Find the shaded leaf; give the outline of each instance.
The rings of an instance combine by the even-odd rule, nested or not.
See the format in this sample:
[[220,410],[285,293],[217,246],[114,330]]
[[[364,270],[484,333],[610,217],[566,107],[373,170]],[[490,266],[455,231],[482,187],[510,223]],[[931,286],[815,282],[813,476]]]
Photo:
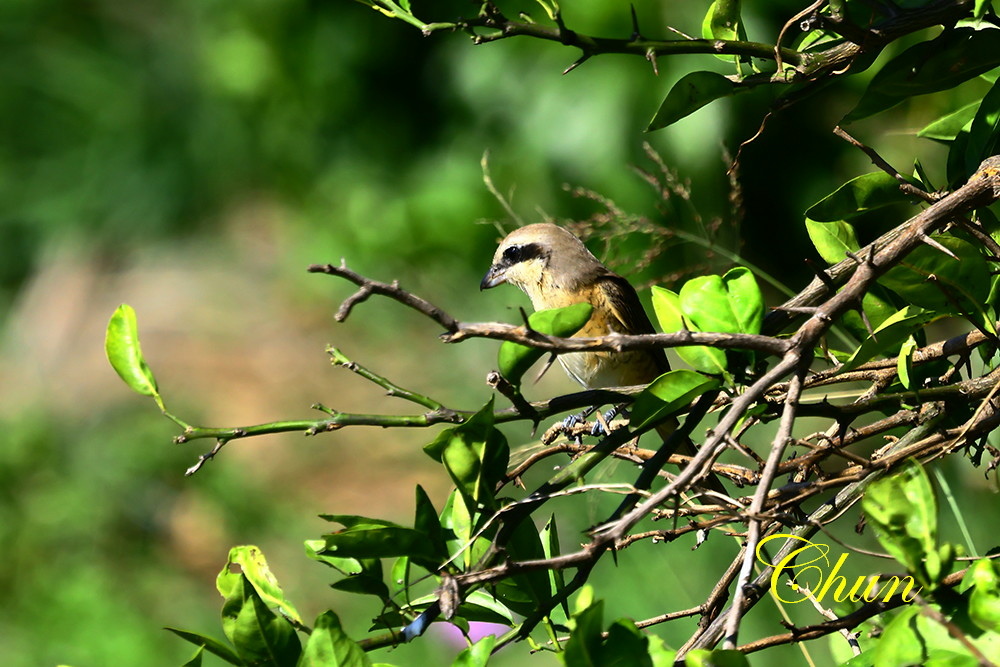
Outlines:
[[945,142],[949,142],[955,139],[962,130],[967,130],[981,104],[981,100],[964,106],[930,123],[916,134],[920,137]]
[[329,609],[318,617],[297,665],[301,667],[367,667],[372,664],[364,650],[344,633],[337,615]]
[[850,219],[862,213],[892,204],[908,202],[908,198],[899,191],[899,183],[894,177],[884,172],[873,172],[852,179],[805,211],[807,218],[815,222],[836,222]]
[[979,312],[989,292],[990,286],[989,266],[981,252],[971,243],[952,236],[933,236],[933,240],[948,249],[958,260],[936,248],[923,244],[911,251],[902,261],[887,272],[879,279],[879,283],[900,295],[907,302],[940,313],[958,314],[964,312],[974,314]]
[[204,648],[213,654],[234,665],[240,666],[243,664],[239,657],[229,645],[211,637],[193,632],[171,627],[164,628],[191,643]]
[[[1000,148],[1000,81],[997,81],[984,97],[972,122],[969,129],[969,139],[966,147],[965,172],[970,175],[974,173],[984,159],[997,153]],[[997,37],[998,43],[1000,43],[1000,37]]]
[[873,78],[858,104],[845,118],[845,122],[859,120],[889,108],[909,97],[950,89],[991,69],[1000,65],[1000,51],[997,47],[997,34],[992,30],[975,30],[971,28],[955,28],[943,32],[935,39],[912,46],[884,66]]
[[722,75],[708,71],[696,71],[683,76],[670,90],[646,130],[654,131],[668,126],[715,100],[734,94],[738,89],[734,83]]

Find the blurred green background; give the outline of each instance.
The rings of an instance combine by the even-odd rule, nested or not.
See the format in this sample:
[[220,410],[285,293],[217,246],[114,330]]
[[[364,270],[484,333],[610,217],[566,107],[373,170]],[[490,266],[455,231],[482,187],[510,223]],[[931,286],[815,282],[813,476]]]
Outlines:
[[[463,320],[517,319],[523,298],[510,288],[480,294],[477,287],[499,235],[492,221],[516,225],[484,185],[480,161],[489,150],[491,175],[522,221],[582,219],[604,209],[563,186],[589,188],[660,224],[693,231],[718,220],[731,246],[796,290],[810,276],[800,258],[811,256],[801,211],[849,178],[870,170],[864,158],[828,132],[857,99],[862,81],[843,83],[770,120],[767,133],[743,151],[740,199],[731,202],[724,155],[755,132],[769,100],[759,94],[714,104],[663,132],[641,132],[672,83],[693,67],[724,68],[714,57],[661,58],[657,77],[645,61],[618,56],[595,58],[567,76],[560,74],[578,55],[557,45],[520,39],[475,47],[461,34],[424,38],[410,27],[348,1],[148,2],[9,0],[0,5],[0,292],[0,537],[6,564],[0,571],[0,625],[5,665],[178,664],[193,651],[160,627],[169,624],[221,636],[214,578],[232,544],[261,545],[288,594],[307,619],[332,606],[357,637],[378,609],[327,588],[334,574],[303,556],[302,542],[328,529],[315,515],[325,511],[411,521],[414,484],[421,483],[440,507],[448,490],[447,476],[419,451],[431,432],[358,428],[306,439],[297,434],[234,442],[193,478],[182,474],[211,443],[171,444],[174,427],[118,380],[103,356],[104,327],[115,306],[125,301],[137,309],[144,350],[171,410],[195,424],[231,426],[310,416],[314,401],[347,411],[408,411],[343,369],[330,368],[323,348],[329,342],[379,373],[458,408],[475,409],[490,396],[482,378],[493,367],[496,344],[484,340],[443,347],[433,324],[384,299],[366,302],[342,325],[331,316],[349,285],[304,271],[309,262],[339,262],[380,280],[398,280]],[[597,570],[617,596],[608,614],[646,617],[697,604],[712,585],[680,562],[678,576],[635,577],[634,570],[663,560],[656,546],[645,544]],[[905,105],[856,130],[904,171],[918,155],[940,176],[943,151],[911,134],[953,102],[943,94]],[[638,1],[636,8],[646,36],[668,37],[667,24],[697,34],[707,4]],[[563,4],[567,23],[582,32],[625,37],[631,30],[627,7],[610,2]],[[630,166],[654,169],[642,142],[648,141],[690,186],[691,201],[661,202]],[[767,42],[801,2],[745,3],[750,35]],[[445,664],[457,650],[438,637],[377,656],[399,664]],[[982,474],[959,462],[952,466],[965,494],[986,493]],[[678,245],[670,261],[706,265],[705,250],[697,245]],[[530,391],[535,398],[572,388],[555,372]],[[472,3],[435,3],[433,20],[474,12]],[[747,637],[781,629],[759,612],[751,617]],[[879,218],[861,234],[872,237],[895,222]],[[510,428],[512,444],[531,442],[525,429]],[[668,642],[680,641],[690,625],[666,632]],[[578,529],[606,511],[597,503]],[[504,652],[521,661],[528,649],[520,646]],[[732,547],[718,539],[718,563]]]

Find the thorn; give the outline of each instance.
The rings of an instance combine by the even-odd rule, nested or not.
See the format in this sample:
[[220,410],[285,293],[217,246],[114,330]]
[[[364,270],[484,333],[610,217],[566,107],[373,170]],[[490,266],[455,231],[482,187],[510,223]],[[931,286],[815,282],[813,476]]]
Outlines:
[[657,55],[655,50],[652,47],[646,50],[645,58],[650,62],[655,76],[658,76],[659,72],[658,73]]
[[931,237],[924,234],[920,234],[919,237],[922,242],[938,250],[959,262],[959,257],[947,248]]
[[563,75],[567,74],[575,69],[582,64],[591,57],[590,54],[584,53],[580,58],[573,63],[562,72]]
[[806,258],[805,262],[809,268],[813,271],[815,276],[822,282],[827,289],[834,290],[835,286],[832,280],[825,269],[819,267],[813,260]]
[[549,356],[547,361],[539,371],[534,379],[533,383],[537,384],[552,365],[555,360],[557,355],[554,353]]
[[868,316],[863,307],[862,303],[859,301],[856,306],[856,310],[857,310],[867,330],[869,335],[872,339],[878,341]]
[[630,41],[636,41],[642,38],[639,27],[638,22],[637,16],[634,4],[630,4],[631,18],[633,31],[630,37]]

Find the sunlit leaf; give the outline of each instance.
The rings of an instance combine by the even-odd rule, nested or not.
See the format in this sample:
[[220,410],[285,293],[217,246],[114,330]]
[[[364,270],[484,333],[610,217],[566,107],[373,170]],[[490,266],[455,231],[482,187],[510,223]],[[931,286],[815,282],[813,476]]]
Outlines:
[[686,369],[680,369],[664,373],[639,394],[632,407],[630,421],[632,428],[637,430],[679,411],[696,398],[706,392],[721,386],[721,382],[717,379]]
[[[544,334],[562,337],[570,336],[580,330],[590,318],[593,308],[589,303],[583,302],[560,308],[537,311],[528,316],[528,325],[534,330]],[[524,373],[540,358],[547,353],[543,350],[522,345],[505,340],[500,347],[498,355],[498,364],[501,374],[513,384],[519,384]]]
[[158,395],[157,383],[141,352],[138,334],[136,313],[132,307],[123,303],[114,312],[107,326],[105,345],[106,355],[113,368],[132,390],[140,394],[154,397]]
[[274,614],[260,597],[252,583],[242,573],[234,575],[222,612],[224,630],[243,663],[271,667],[281,667],[296,663],[301,653],[301,645],[296,631],[286,618]]
[[969,601],[969,616],[976,625],[982,629],[994,632],[1000,632],[1000,567],[994,559],[982,559],[975,562],[965,575],[963,580],[970,580],[973,586]]
[[926,472],[917,462],[910,461],[898,472],[871,483],[863,496],[862,507],[882,546],[912,574],[920,585],[934,588],[950,564],[951,552],[939,550],[937,543],[937,504],[935,495]]
[[477,642],[463,650],[454,660],[451,667],[486,667],[489,661],[492,651],[497,639],[495,635],[490,634],[485,636]]
[[217,586],[223,595],[227,595],[226,590],[230,591],[235,582],[236,573],[232,571],[232,566],[238,566],[240,571],[253,586],[262,600],[270,606],[279,608],[285,616],[301,624],[301,618],[295,608],[285,597],[262,552],[258,547],[251,545],[231,547],[227,563],[220,574]]
[[805,222],[808,235],[821,258],[829,264],[834,264],[844,259],[848,253],[857,252],[860,248],[853,226],[842,220],[827,222],[821,222],[806,218]]
[[679,294],[680,303],[685,319],[700,331],[727,333],[758,333],[763,319],[764,307],[762,295],[751,273],[743,267],[736,267],[723,276],[713,275],[697,277],[686,282],[682,287]]
[[[652,289],[652,303],[659,326],[666,333],[673,333],[688,330],[695,330],[691,324],[684,321],[678,294],[655,285]],[[686,363],[701,372],[717,375],[724,373],[728,367],[725,352],[719,349],[705,346],[682,346],[675,349],[679,357]]]
[[912,389],[913,352],[918,348],[917,343],[911,334],[904,342],[900,348],[899,354],[897,358],[897,372],[900,382],[905,389]]
[[495,485],[506,472],[510,451],[506,438],[493,424],[493,398],[478,412],[459,426],[445,430],[433,441],[424,447],[424,451],[433,458],[443,463],[461,493],[471,503],[470,512],[475,505],[492,506]]
[[916,306],[907,306],[889,317],[866,338],[841,368],[842,372],[851,370],[879,355],[895,355],[904,341],[908,339],[913,333],[931,321],[937,316],[934,312],[925,310]]

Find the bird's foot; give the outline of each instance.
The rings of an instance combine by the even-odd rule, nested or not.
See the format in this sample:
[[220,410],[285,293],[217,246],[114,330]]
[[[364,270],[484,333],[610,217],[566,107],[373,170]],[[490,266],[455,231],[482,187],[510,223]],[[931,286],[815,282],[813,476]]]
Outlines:
[[597,407],[593,407],[579,413],[569,415],[562,421],[562,430],[578,444],[582,443],[582,433],[573,434],[574,427],[586,422],[588,417],[596,411]]
[[611,434],[610,423],[615,417],[620,415],[625,417],[628,415],[624,406],[613,406],[602,415],[599,416],[591,431],[591,435],[598,436],[605,436]]

